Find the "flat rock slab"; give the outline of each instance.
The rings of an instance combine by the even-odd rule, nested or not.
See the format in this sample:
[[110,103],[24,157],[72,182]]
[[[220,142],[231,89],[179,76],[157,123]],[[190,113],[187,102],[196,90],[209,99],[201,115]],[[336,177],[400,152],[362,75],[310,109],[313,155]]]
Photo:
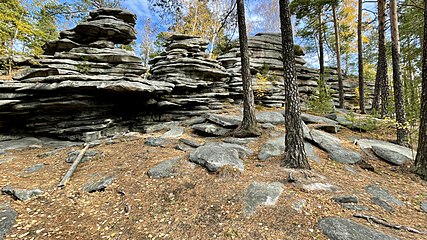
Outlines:
[[367,139],[360,139],[356,141],[356,144],[360,146],[360,148],[364,149],[367,148],[371,148],[374,146],[379,147],[377,148],[387,149],[394,152],[399,155],[402,155],[410,159],[414,159],[417,153],[416,151],[406,147],[395,144],[388,142],[379,140]]
[[197,141],[185,139],[184,138],[180,138],[179,141],[179,142],[191,147],[196,148],[201,146],[205,143],[201,143]]
[[196,124],[192,126],[192,129],[196,130],[199,133],[210,136],[223,136],[227,134],[230,130],[219,126],[214,124],[207,123],[203,123],[201,124]]
[[189,160],[202,166],[206,167],[209,171],[214,172],[218,171],[222,167],[228,165],[238,169],[241,171],[244,171],[244,164],[241,158],[244,158],[253,153],[249,148],[236,144],[225,143],[215,142],[209,142],[190,153],[190,157]]
[[[89,150],[87,151],[86,151],[81,161],[81,162],[85,162],[91,159],[100,154],[100,152],[96,150]],[[69,152],[65,161],[68,163],[73,163],[79,154],[80,152],[80,150],[74,150]]]
[[372,146],[372,149],[375,154],[376,155],[381,159],[389,163],[396,165],[401,165],[405,163],[411,159],[400,153],[387,148],[386,148],[379,146]]
[[313,129],[310,133],[313,140],[318,146],[324,150],[329,153],[329,157],[333,160],[341,163],[354,164],[361,161],[362,159],[361,155],[357,152],[347,149],[342,145],[341,140],[325,132]]
[[269,140],[264,144],[261,146],[260,151],[258,155],[258,159],[261,160],[266,160],[269,158],[284,155],[285,149],[285,144],[284,142],[285,138],[284,136],[279,138]]
[[324,191],[335,192],[339,190],[339,188],[329,183],[323,183],[317,182],[315,183],[311,183],[302,185],[302,188],[307,191]]
[[228,137],[222,140],[224,141],[222,142],[229,143],[243,145],[245,145],[253,141],[258,140],[255,138],[240,138]]
[[323,125],[319,125],[315,126],[315,128],[329,133],[338,133],[341,127],[340,125],[326,124],[321,124]]
[[278,182],[269,183],[257,182],[252,182],[248,187],[246,191],[245,198],[245,203],[244,214],[249,215],[253,214],[259,205],[271,206],[276,204],[280,196],[283,191],[283,184]]
[[45,164],[41,163],[37,164],[36,164],[24,170],[25,173],[33,173],[39,171],[45,167]]
[[283,124],[285,123],[285,119],[282,113],[270,111],[271,112],[261,112],[256,114],[256,120],[260,123],[269,123],[274,125]]
[[204,117],[209,121],[218,125],[222,127],[229,128],[236,128],[242,121],[242,116],[225,115],[213,114],[206,114]]
[[421,210],[422,210],[427,213],[427,201],[423,201],[425,202],[421,202],[420,206]]
[[355,204],[349,203],[345,203],[340,205],[342,206],[342,207],[349,210],[358,211],[368,211],[370,210],[369,207],[362,205]]
[[321,158],[319,157],[315,151],[315,149],[312,144],[309,143],[304,141],[304,146],[307,158],[311,159],[317,162],[318,163],[322,162],[321,161]]
[[326,236],[332,240],[360,240],[364,239],[375,240],[398,240],[398,238],[391,236],[385,234],[385,233],[372,229],[360,224],[354,222],[348,219],[336,217],[328,217],[320,220],[318,226]]
[[40,146],[42,145],[42,141],[39,140],[39,139],[31,137],[26,137],[24,138],[16,139],[4,141],[0,141],[0,151],[13,150],[18,150],[27,148],[33,146]]
[[176,126],[172,126],[170,130],[165,133],[160,137],[165,138],[178,138],[182,136],[184,132],[184,128],[182,127]]
[[43,194],[43,191],[39,189],[21,189],[15,188],[11,186],[6,186],[1,189],[2,194],[4,194],[8,195],[17,200],[24,201],[30,200],[29,199]]
[[167,142],[165,138],[159,137],[149,137],[145,140],[144,145],[156,147],[163,147],[165,146]]
[[356,196],[352,196],[348,195],[349,196],[336,196],[332,198],[333,200],[334,201],[338,203],[358,203],[358,198]]
[[177,168],[179,164],[179,161],[183,158],[179,157],[176,157],[178,158],[168,159],[170,160],[165,160],[161,162],[149,169],[147,173],[150,178],[166,178],[175,176],[179,173]]
[[365,187],[365,191],[374,197],[375,197],[384,201],[390,204],[393,204],[399,206],[404,206],[404,203],[396,197],[391,194],[386,190],[378,186],[374,185],[369,185]]
[[105,190],[107,186],[111,185],[114,181],[115,180],[115,176],[111,175],[98,180],[94,180],[87,182],[83,189],[85,191],[91,193],[99,191],[103,191]]
[[395,210],[390,204],[383,200],[377,197],[372,197],[371,200],[372,203],[377,205],[379,206],[388,212],[394,212]]
[[15,224],[17,215],[16,211],[9,206],[5,204],[1,204],[0,207],[0,240],[4,239],[6,236],[10,231],[14,224]]
[[301,115],[301,119],[307,124],[325,124],[338,125],[338,122],[325,117],[322,117],[309,114],[305,113],[302,113]]

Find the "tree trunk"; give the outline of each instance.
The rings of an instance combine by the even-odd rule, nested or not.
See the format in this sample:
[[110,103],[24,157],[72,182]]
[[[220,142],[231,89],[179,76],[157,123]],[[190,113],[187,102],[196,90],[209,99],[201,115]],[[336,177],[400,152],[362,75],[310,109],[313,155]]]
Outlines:
[[397,131],[397,143],[400,145],[406,145],[408,138],[408,132],[405,126],[406,124],[406,119],[404,107],[404,102],[402,82],[401,76],[400,61],[400,53],[399,32],[398,25],[397,8],[397,4],[396,0],[390,0],[390,19],[391,27],[392,49],[392,55],[393,75],[394,95],[395,99],[396,119],[398,124]]
[[423,45],[422,74],[422,85],[421,108],[421,114],[419,135],[418,144],[417,154],[414,165],[415,173],[425,180],[427,180],[427,1],[424,1],[424,37],[422,47]]
[[388,66],[387,65],[386,51],[385,38],[385,30],[386,8],[386,0],[378,0],[378,23],[379,21],[378,30],[378,60],[376,77],[374,95],[374,100],[372,106],[372,110],[379,112],[381,107],[381,116],[384,117],[387,113],[387,106],[389,93],[389,89],[387,71]]
[[261,135],[257,127],[257,122],[255,116],[254,97],[250,72],[248,44],[246,29],[245,14],[244,4],[244,0],[237,0],[237,10],[238,20],[239,38],[241,58],[241,69],[243,88],[243,119],[241,125],[234,131],[234,135],[238,137],[245,137],[256,136]]
[[339,106],[340,108],[344,108],[344,96],[343,83],[341,65],[341,59],[340,44],[339,29],[336,12],[336,6],[332,5],[333,16],[334,26],[335,41],[336,55],[338,76],[339,94]]
[[319,53],[319,63],[320,77],[322,81],[324,77],[324,52],[323,35],[323,31],[322,14],[322,10],[320,9],[318,18],[319,24],[318,35]]
[[363,56],[362,51],[363,53],[362,44],[362,22],[363,18],[362,11],[362,0],[358,0],[358,24],[357,28],[358,44],[358,65],[359,77],[358,75],[359,81],[359,105],[360,111],[363,115],[365,113],[364,98],[364,85],[363,64]]
[[280,12],[281,31],[282,41],[282,54],[284,70],[284,88],[286,93],[285,106],[285,126],[286,130],[285,141],[285,157],[282,165],[291,168],[297,168],[310,169],[310,167],[305,153],[300,106],[300,100],[297,83],[295,65],[295,59],[293,37],[291,18],[289,7],[289,0],[279,0]]

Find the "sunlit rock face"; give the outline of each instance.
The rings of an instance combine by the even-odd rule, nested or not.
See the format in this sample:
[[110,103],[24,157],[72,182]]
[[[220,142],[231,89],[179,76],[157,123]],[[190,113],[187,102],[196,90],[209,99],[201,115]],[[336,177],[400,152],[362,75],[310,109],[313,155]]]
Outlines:
[[117,131],[123,131],[133,126],[153,122],[157,109],[157,98],[172,91],[175,85],[164,81],[160,82],[146,79],[145,74],[147,70],[141,63],[141,59],[135,55],[132,51],[116,48],[116,44],[127,44],[136,39],[135,26],[136,16],[126,10],[105,8],[91,12],[89,18],[79,24],[73,29],[61,32],[60,39],[48,42],[44,45],[45,54],[35,65],[17,74],[13,81],[0,82],[0,127],[6,130],[78,140],[84,139],[87,133],[100,132],[99,136],[111,134]]

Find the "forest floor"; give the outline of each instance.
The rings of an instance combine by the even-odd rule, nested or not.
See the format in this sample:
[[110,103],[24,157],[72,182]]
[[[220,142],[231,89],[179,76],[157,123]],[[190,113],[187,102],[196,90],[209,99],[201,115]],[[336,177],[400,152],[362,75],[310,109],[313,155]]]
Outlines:
[[[306,191],[288,181],[288,173],[280,166],[282,156],[259,162],[257,157],[260,145],[270,138],[270,132],[283,130],[282,125],[273,130],[265,130],[260,138],[246,145],[255,153],[244,160],[245,172],[238,174],[209,173],[205,168],[191,164],[187,161],[189,153],[174,149],[177,140],[164,147],[153,147],[144,145],[145,139],[151,136],[160,136],[163,132],[136,135],[116,139],[114,143],[105,143],[91,148],[103,153],[81,164],[64,189],[60,189],[56,186],[70,166],[65,160],[70,150],[79,150],[83,147],[69,147],[41,159],[40,155],[54,149],[38,148],[15,151],[0,155],[0,159],[11,159],[0,164],[0,187],[8,185],[23,189],[40,188],[45,194],[24,202],[12,200],[10,196],[0,194],[0,203],[7,203],[18,212],[16,223],[5,239],[328,239],[317,226],[319,219],[329,216],[342,217],[402,239],[427,239],[427,236],[390,228],[353,217],[356,212],[343,208],[332,200],[333,196],[353,195],[358,197],[359,203],[371,209],[362,213],[384,219],[391,223],[415,228],[423,231],[427,231],[427,214],[420,209],[420,202],[427,200],[427,184],[409,171],[411,164],[395,166],[364,155],[364,160],[375,168],[374,172],[362,169],[358,164],[352,166],[356,173],[349,172],[344,164],[331,161],[325,152],[315,149],[321,159],[320,163],[310,160],[311,173],[321,175],[340,190],[334,191]],[[283,192],[275,206],[259,206],[253,215],[248,216],[243,213],[246,188],[253,181],[283,183]],[[405,206],[395,208],[395,212],[388,212],[373,203],[363,188],[372,184],[379,185],[404,202]],[[172,178],[154,179],[147,177],[147,171],[160,161],[182,156],[181,174]],[[392,141],[394,130],[381,129],[368,133],[357,133],[343,128],[336,136],[346,143],[348,148],[359,149],[351,142],[355,138],[378,138]],[[115,181],[102,192],[87,193],[81,189],[90,180],[105,175],[115,175]],[[221,140],[221,138],[207,138],[196,135],[187,127],[183,138],[204,142]],[[34,173],[26,173],[25,169],[42,162],[46,167]],[[301,211],[295,210],[292,204],[303,199],[305,204]]]

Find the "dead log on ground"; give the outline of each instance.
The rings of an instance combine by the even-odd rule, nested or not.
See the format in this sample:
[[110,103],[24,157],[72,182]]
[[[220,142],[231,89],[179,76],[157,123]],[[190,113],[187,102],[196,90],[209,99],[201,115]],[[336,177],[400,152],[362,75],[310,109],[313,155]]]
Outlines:
[[72,175],[76,170],[78,165],[81,161],[85,153],[88,149],[90,145],[88,144],[86,144],[85,148],[82,149],[77,157],[74,161],[73,163],[58,185],[60,188],[64,187],[65,185],[71,177]]

